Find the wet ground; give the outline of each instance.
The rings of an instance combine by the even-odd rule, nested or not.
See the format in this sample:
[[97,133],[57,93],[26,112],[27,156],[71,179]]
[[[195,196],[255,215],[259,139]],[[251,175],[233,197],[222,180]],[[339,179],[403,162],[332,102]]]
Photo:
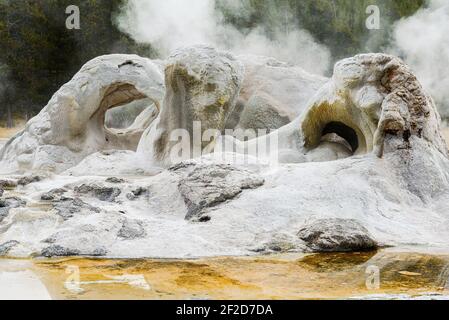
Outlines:
[[227,257],[210,259],[182,261],[172,260],[102,260],[94,259],[30,260],[0,260],[0,298],[81,299],[348,299],[356,297],[366,299],[407,299],[411,298],[434,299],[449,299],[449,254],[425,254],[385,250],[374,253],[321,254],[309,255],[291,255],[235,258]]

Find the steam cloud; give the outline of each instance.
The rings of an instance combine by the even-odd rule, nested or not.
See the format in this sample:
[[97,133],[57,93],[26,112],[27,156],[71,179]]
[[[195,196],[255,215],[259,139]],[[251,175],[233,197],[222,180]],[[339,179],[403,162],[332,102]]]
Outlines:
[[[128,0],[116,21],[119,28],[140,43],[150,43],[159,51],[162,56],[166,56],[176,48],[196,44],[207,44],[239,54],[252,54],[269,56],[295,64],[310,72],[324,74],[328,71],[331,63],[331,53],[324,45],[317,43],[308,31],[297,28],[295,22],[285,26],[281,18],[278,26],[274,33],[267,34],[262,26],[256,26],[250,30],[241,31],[224,22],[224,18],[216,9],[217,0],[191,0],[187,1],[171,0]],[[414,70],[423,84],[434,98],[443,116],[449,119],[449,4],[447,0],[429,0],[428,6],[419,10],[415,15],[401,20],[394,25],[391,44],[387,51],[403,58]],[[252,9],[242,0],[227,0],[224,5],[227,10],[240,17],[250,17]]]
[[390,52],[400,56],[413,68],[419,79],[431,94],[436,102],[443,117],[449,118],[449,4],[447,0],[432,0],[427,8],[420,9],[416,14],[408,18],[398,21],[395,26],[393,36],[394,43],[390,49]]
[[[216,9],[216,0],[191,0],[187,1],[171,0],[128,0],[116,21],[121,31],[128,34],[140,43],[150,43],[160,51],[161,55],[166,56],[173,50],[179,47],[196,44],[207,44],[222,49],[229,50],[237,54],[252,54],[269,56],[301,66],[306,70],[315,73],[324,74],[329,68],[331,61],[330,51],[324,46],[316,42],[309,32],[296,28],[289,28],[281,25],[269,37],[261,26],[257,26],[250,30],[243,32],[228,24],[224,24],[224,19]],[[250,15],[251,11],[242,1],[230,0],[225,3],[226,9],[240,16]]]

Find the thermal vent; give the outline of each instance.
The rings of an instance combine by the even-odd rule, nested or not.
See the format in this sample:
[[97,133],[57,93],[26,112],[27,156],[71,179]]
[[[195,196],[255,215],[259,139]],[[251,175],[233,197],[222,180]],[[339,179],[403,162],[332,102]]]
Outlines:
[[321,141],[325,141],[342,144],[346,147],[353,153],[357,151],[359,147],[359,143],[356,131],[350,127],[340,122],[331,122],[326,125],[322,132],[322,136]]
[[356,155],[371,152],[373,148],[373,136],[377,126],[366,119],[364,114],[354,107],[341,101],[337,101],[332,104],[324,103],[318,104],[311,108],[305,116],[302,126],[302,130],[304,135],[305,147],[311,150],[316,148],[324,142],[328,142],[342,145],[347,148],[350,154]]

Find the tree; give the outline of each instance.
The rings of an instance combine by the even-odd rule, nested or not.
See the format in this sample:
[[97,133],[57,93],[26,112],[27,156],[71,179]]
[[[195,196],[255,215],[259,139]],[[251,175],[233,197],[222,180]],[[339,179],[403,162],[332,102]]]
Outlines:
[[4,65],[0,65],[0,97],[4,97],[2,99],[3,109],[6,109],[5,116],[5,120],[0,112],[0,121],[3,120],[6,122],[6,127],[11,129],[14,125],[13,118],[11,106],[11,98],[13,95],[13,86],[9,78],[9,73],[8,68]]
[[[112,19],[114,12],[118,10],[123,0],[11,0],[0,0],[0,63],[7,65],[11,73],[10,80],[15,89],[10,98],[10,105],[14,113],[26,113],[35,114],[47,103],[51,96],[55,92],[75,74],[86,62],[99,55],[114,53],[135,53],[154,57],[155,53],[150,46],[137,45],[133,40],[118,31],[114,25]],[[66,9],[70,4],[79,6],[81,14],[81,30],[67,30],[66,25]],[[2,101],[6,97],[0,98],[0,113],[5,112]]]
[[[236,26],[240,30],[248,30],[257,26],[262,27],[267,35],[273,34],[279,26],[285,31],[285,25],[289,25],[307,30],[321,43],[326,45],[331,51],[334,62],[344,57],[351,56],[364,51],[378,51],[388,44],[389,36],[393,23],[399,19],[413,14],[427,2],[423,0],[333,0],[239,0],[242,10],[237,11],[228,5],[228,0],[217,0],[217,9],[223,13],[226,23]],[[374,31],[367,30],[365,23],[367,17],[366,8],[370,5],[377,5],[382,11],[382,29]]]

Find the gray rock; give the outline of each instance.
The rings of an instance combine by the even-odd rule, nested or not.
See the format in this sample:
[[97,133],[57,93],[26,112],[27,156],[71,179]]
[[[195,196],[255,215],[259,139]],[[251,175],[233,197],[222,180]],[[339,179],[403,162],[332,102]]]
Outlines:
[[192,162],[185,161],[174,165],[168,168],[169,171],[173,172],[178,173],[178,172],[183,173],[194,168],[195,164],[196,163]]
[[229,165],[216,165],[200,166],[196,168],[185,178],[180,181],[178,188],[188,208],[186,219],[201,219],[204,213],[204,209],[212,207],[234,198],[246,189],[254,189],[264,185],[264,179],[254,174],[249,171],[238,169]]
[[9,215],[9,211],[11,209],[7,206],[6,205],[3,200],[0,200],[0,223]]
[[97,248],[90,254],[83,254],[86,256],[99,257],[106,256],[108,253],[107,249],[106,249],[102,247],[103,248]]
[[375,250],[378,246],[377,242],[373,239],[369,233],[358,221],[350,219],[342,219],[334,218],[332,219],[321,219],[313,222],[303,227],[298,234],[299,238],[304,241],[311,250],[317,252],[341,252],[366,251]]
[[0,200],[0,223],[8,216],[11,209],[22,207],[26,206],[26,201],[16,197],[12,197],[2,200]]
[[298,252],[298,248],[294,243],[286,241],[272,241],[256,247],[254,248],[250,248],[250,251],[261,254],[285,253]]
[[23,186],[29,185],[29,184],[42,181],[43,179],[43,177],[35,175],[31,175],[33,176],[28,176],[20,178],[18,181],[18,185]]
[[107,178],[106,181],[107,183],[120,184],[125,182],[125,180],[120,178],[114,177],[109,177],[111,178]]
[[74,198],[63,198],[54,205],[58,215],[67,220],[73,217],[76,213],[80,213],[83,210],[90,212],[99,213],[101,210],[88,204],[84,202],[78,198],[72,199]]
[[282,110],[277,101],[273,101],[273,98],[265,95],[254,95],[248,102],[241,114],[239,124],[240,128],[257,130],[262,129],[269,129],[274,130],[286,125],[292,121],[296,115],[292,110]]
[[9,252],[11,249],[20,244],[18,241],[16,241],[12,240],[14,241],[9,241],[0,245],[0,257],[2,256],[6,256]]
[[18,185],[17,181],[8,179],[0,179],[0,189],[13,189],[17,187]]
[[302,68],[293,65],[278,61],[272,58],[252,55],[242,55],[237,57],[245,65],[245,74],[237,106],[234,111],[227,124],[227,128],[232,129],[236,128],[249,129],[272,129],[279,128],[283,125],[292,121],[298,116],[307,108],[309,99],[313,97],[316,93],[328,80],[328,79],[305,72]]
[[125,219],[123,222],[122,228],[120,230],[118,234],[119,237],[127,240],[131,240],[145,237],[146,233],[142,221],[136,220]]
[[80,254],[79,250],[70,249],[57,245],[51,245],[51,246],[44,248],[41,253],[42,256],[47,258],[58,257],[79,256]]
[[94,184],[84,184],[75,188],[75,192],[79,194],[90,195],[102,201],[109,202],[114,202],[116,198],[117,197],[121,194],[121,190],[119,188],[109,187],[105,187]]
[[298,252],[304,252],[306,248],[303,242],[294,235],[288,234],[275,234],[271,239],[267,240],[260,241],[256,239],[254,242],[256,244],[248,249],[251,251],[261,254],[289,253]]
[[54,189],[46,193],[41,196],[41,200],[46,201],[51,201],[60,200],[61,196],[68,191],[67,189],[63,188],[56,188],[58,189]]
[[131,191],[131,192],[126,195],[127,198],[132,201],[138,198],[143,195],[148,194],[148,192],[149,192],[147,188],[140,187],[136,189]]
[[127,199],[131,201],[134,201],[137,197],[132,193],[127,193],[126,196]]
[[41,243],[52,244],[56,243],[56,239],[57,241],[56,236],[58,235],[54,234],[49,237],[41,241],[43,242]]
[[67,248],[60,245],[52,245],[45,248],[41,251],[41,256],[48,258],[59,257],[83,256],[90,257],[99,257],[107,255],[107,251],[104,247],[97,248],[91,251],[86,251],[86,252],[76,249]]
[[2,197],[4,192],[4,191],[0,186],[0,197]]

